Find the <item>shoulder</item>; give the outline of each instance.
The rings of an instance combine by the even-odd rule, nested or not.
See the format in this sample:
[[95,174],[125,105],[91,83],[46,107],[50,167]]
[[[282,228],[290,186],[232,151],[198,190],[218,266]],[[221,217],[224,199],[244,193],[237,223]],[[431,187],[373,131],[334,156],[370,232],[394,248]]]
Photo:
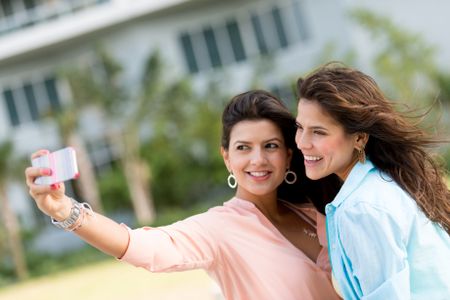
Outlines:
[[216,206],[209,209],[205,212],[192,216],[180,222],[184,222],[197,223],[201,226],[208,226],[208,228],[225,228],[229,229],[242,223],[248,222],[253,219],[257,217],[256,211],[256,207],[251,203],[247,201],[234,198],[221,205]]
[[404,234],[407,234],[418,213],[417,205],[407,192],[402,189],[392,178],[376,169],[373,169],[361,182],[342,204],[340,208],[336,211],[336,221],[342,226],[348,223],[356,224],[364,220],[367,226],[375,227],[380,226],[393,229],[396,228]]
[[345,203],[346,207],[349,208],[356,206],[365,206],[384,211],[395,212],[395,211],[414,210],[415,202],[408,193],[404,190],[388,175],[377,169],[373,169],[364,178],[361,183],[349,196]]

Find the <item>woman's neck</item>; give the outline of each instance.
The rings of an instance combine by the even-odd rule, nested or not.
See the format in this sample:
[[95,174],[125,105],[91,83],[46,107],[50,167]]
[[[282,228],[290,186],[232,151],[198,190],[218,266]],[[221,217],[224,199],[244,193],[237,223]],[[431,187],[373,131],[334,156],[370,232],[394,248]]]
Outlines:
[[273,201],[265,201],[253,202],[260,212],[266,216],[272,223],[277,223],[281,221],[286,212],[286,207],[276,199]]
[[277,192],[269,195],[261,196],[256,196],[252,197],[249,195],[242,195],[239,193],[236,194],[236,197],[250,202],[254,204],[258,209],[262,213],[270,220],[274,218],[277,219],[280,214],[280,207],[279,202],[277,198]]
[[336,174],[342,181],[343,182],[345,181],[353,168],[357,163],[358,161],[358,157],[354,157],[350,163],[343,171],[338,174]]

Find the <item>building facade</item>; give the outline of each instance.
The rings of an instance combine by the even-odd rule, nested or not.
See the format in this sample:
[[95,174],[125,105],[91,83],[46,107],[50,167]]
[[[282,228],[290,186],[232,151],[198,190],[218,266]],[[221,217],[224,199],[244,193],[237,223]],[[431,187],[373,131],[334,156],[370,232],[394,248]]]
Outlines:
[[[56,125],[47,117],[50,112],[70,103],[75,103],[68,84],[58,76],[58,70],[71,64],[89,64],[96,47],[100,45],[119,62],[124,66],[124,81],[130,89],[139,81],[145,61],[152,51],[159,50],[173,77],[190,74],[199,85],[216,72],[225,72],[233,75],[233,84],[230,89],[236,92],[248,89],[255,62],[268,56],[272,58],[276,67],[268,74],[261,74],[268,87],[281,92],[288,79],[294,78],[317,64],[317,57],[328,42],[339,41],[338,50],[344,52],[348,47],[344,18],[344,10],[339,1],[274,0],[230,1],[206,0],[166,0],[154,1],[136,0],[131,2],[122,0],[85,1],[43,0],[0,0],[0,141],[12,140],[18,155],[26,155],[40,148],[56,149],[62,146]],[[22,184],[11,184],[8,194],[14,200],[11,204],[25,226],[33,226],[35,215],[28,195]],[[91,158],[97,166],[108,163],[113,157],[101,137],[102,124],[96,124],[83,134],[92,146]]]

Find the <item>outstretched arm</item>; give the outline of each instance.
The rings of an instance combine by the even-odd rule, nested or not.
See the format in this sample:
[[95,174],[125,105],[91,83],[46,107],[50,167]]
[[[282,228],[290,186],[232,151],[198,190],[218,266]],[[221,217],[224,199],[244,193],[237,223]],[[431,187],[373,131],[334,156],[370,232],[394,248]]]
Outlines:
[[[92,215],[88,214],[84,215],[83,223],[78,227],[74,233],[91,245],[107,254],[117,257],[121,257],[127,249],[129,240],[129,234],[127,229],[114,221],[104,216],[94,212]],[[69,217],[72,207],[72,202],[70,198],[65,195],[65,187],[63,183],[56,184],[51,186],[47,185],[38,185],[34,184],[35,179],[40,176],[48,176],[51,169],[28,167],[25,172],[26,179],[26,183],[29,188],[29,193],[35,201],[38,208],[44,213],[57,221],[63,221]],[[50,153],[46,150],[41,150],[31,155],[32,159]]]

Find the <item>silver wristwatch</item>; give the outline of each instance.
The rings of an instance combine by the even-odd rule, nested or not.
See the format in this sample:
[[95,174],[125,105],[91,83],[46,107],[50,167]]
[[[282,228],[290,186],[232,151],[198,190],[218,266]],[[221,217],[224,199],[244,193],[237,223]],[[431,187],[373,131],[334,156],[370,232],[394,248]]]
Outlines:
[[72,205],[69,217],[64,220],[60,222],[56,221],[55,219],[51,218],[52,224],[53,224],[57,227],[62,229],[67,230],[73,226],[79,218],[83,208],[83,205],[75,200],[71,198],[70,198]]

